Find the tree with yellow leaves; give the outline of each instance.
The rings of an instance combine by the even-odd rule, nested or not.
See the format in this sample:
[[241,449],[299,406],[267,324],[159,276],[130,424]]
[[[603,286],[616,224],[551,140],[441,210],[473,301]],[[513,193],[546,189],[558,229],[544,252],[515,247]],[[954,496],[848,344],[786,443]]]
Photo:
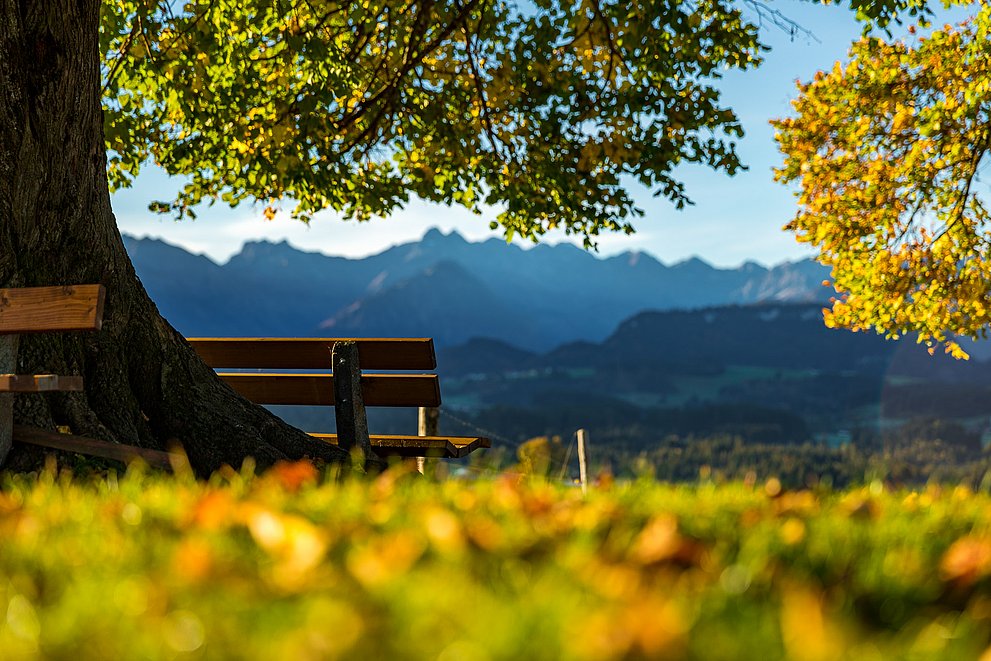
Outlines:
[[863,39],[853,45],[849,61],[819,74],[808,84],[800,84],[795,116],[773,122],[785,163],[775,174],[781,182],[798,184],[799,212],[786,228],[818,251],[818,260],[832,268],[832,283],[839,295],[825,316],[827,325],[858,330],[872,329],[893,338],[914,334],[932,350],[941,343],[955,357],[967,356],[956,340],[961,336],[986,337],[991,317],[991,231],[986,183],[981,180],[991,145],[991,8],[985,5],[969,20],[957,26],[947,25],[922,37],[910,26],[908,40]]

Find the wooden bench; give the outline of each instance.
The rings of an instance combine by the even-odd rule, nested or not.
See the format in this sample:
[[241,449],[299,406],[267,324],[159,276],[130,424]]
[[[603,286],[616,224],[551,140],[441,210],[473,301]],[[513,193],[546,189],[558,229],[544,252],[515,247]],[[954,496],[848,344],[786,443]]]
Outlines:
[[[422,373],[437,368],[432,339],[268,338],[189,338],[189,342],[207,364],[217,370],[221,378],[244,397],[257,404],[284,405],[335,406],[338,434],[311,433],[316,439],[350,448],[366,434],[372,450],[379,456],[460,458],[477,449],[492,447],[485,437],[470,437],[367,434],[364,406],[433,408],[441,405],[438,377],[435,373]],[[307,370],[311,373],[223,371],[228,369],[281,370]],[[384,370],[391,373],[362,373],[361,369]]]
[[[436,374],[360,374],[360,366],[385,370],[432,370],[437,366],[431,339],[396,340],[280,339],[195,339],[190,342],[209,365],[216,368],[326,370],[334,365],[333,358],[339,358],[336,381],[333,373],[220,373],[222,378],[248,399],[260,404],[334,405],[339,427],[351,440],[361,430],[365,406],[438,407],[441,401]],[[101,457],[125,462],[138,457],[155,467],[171,468],[169,453],[75,435],[13,424],[13,397],[18,394],[84,390],[82,375],[17,374],[18,339],[21,334],[73,331],[97,331],[101,329],[105,289],[100,285],[0,289],[0,465],[6,458],[14,442]],[[462,457],[476,449],[491,446],[486,438],[406,435],[372,435],[367,437],[373,450],[381,456],[425,457]],[[338,434],[312,434],[316,439],[337,444],[342,443]],[[353,446],[353,440],[342,445]]]
[[20,334],[45,332],[97,330],[101,327],[104,296],[103,287],[97,284],[72,287],[45,287],[0,289],[0,394],[0,464],[4,461],[12,446],[14,394],[19,393],[34,393],[60,391],[80,391],[83,387],[82,377],[47,374],[16,375],[19,338]]
[[57,433],[26,426],[13,425],[13,406],[15,394],[78,391],[83,390],[83,377],[78,375],[32,374],[16,374],[19,339],[21,334],[75,331],[96,331],[101,329],[105,290],[100,284],[67,286],[0,289],[0,465],[5,460],[14,442],[24,443],[125,461],[140,456],[154,465],[168,465],[167,454],[83,437]]
[[76,391],[83,390],[83,377],[78,375],[16,374],[19,336],[23,334],[74,331],[96,331],[101,330],[105,290],[101,284],[65,286],[0,289],[0,465],[5,460],[14,442],[126,461],[139,457],[153,465],[169,467],[167,453],[13,424],[13,404],[15,394]]

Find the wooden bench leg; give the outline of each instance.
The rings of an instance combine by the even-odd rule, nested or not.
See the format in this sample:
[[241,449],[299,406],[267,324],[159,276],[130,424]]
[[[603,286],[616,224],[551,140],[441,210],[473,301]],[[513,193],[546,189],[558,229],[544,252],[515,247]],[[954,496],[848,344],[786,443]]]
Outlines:
[[[14,393],[0,394],[0,465],[3,464],[11,448],[12,442],[13,416],[13,409]],[[0,374],[17,372],[16,365],[17,359],[18,335],[0,335]]]
[[332,360],[334,380],[335,413],[339,446],[351,453],[355,464],[364,467],[367,460],[373,458],[368,430],[367,419],[361,389],[360,379],[361,375],[357,344],[352,341],[334,343],[332,351]]
[[[419,407],[418,412],[418,436],[423,437],[434,436],[438,436],[439,408],[433,407]],[[417,471],[422,475],[425,470],[425,457],[416,457],[416,463]]]

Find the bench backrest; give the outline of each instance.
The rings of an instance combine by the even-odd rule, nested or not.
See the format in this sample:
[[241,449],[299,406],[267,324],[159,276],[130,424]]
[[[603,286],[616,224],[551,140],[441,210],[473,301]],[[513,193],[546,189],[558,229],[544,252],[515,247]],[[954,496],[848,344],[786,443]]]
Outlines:
[[[246,369],[327,370],[323,373],[277,373],[219,372],[220,377],[244,397],[259,404],[304,405],[334,405],[334,391],[331,356],[334,344],[351,338],[188,338],[189,342],[203,360],[214,369]],[[441,402],[437,374],[363,374],[361,378],[363,400],[366,406],[419,407],[438,407]],[[436,368],[436,358],[431,338],[398,338],[394,339],[353,339],[357,344],[361,369],[390,370],[431,370]]]
[[0,334],[14,334],[65,331],[101,330],[105,291],[103,285],[76,285],[65,286],[0,289]]

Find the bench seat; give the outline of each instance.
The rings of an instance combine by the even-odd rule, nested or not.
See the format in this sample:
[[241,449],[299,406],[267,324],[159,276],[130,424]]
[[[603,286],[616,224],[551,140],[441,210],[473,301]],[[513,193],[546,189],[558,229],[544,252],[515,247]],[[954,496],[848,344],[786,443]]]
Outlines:
[[[488,439],[481,437],[411,436],[403,435],[386,435],[370,434],[369,438],[373,449],[379,456],[461,458],[478,449],[491,447]],[[337,446],[337,434],[312,433],[308,435]]]

